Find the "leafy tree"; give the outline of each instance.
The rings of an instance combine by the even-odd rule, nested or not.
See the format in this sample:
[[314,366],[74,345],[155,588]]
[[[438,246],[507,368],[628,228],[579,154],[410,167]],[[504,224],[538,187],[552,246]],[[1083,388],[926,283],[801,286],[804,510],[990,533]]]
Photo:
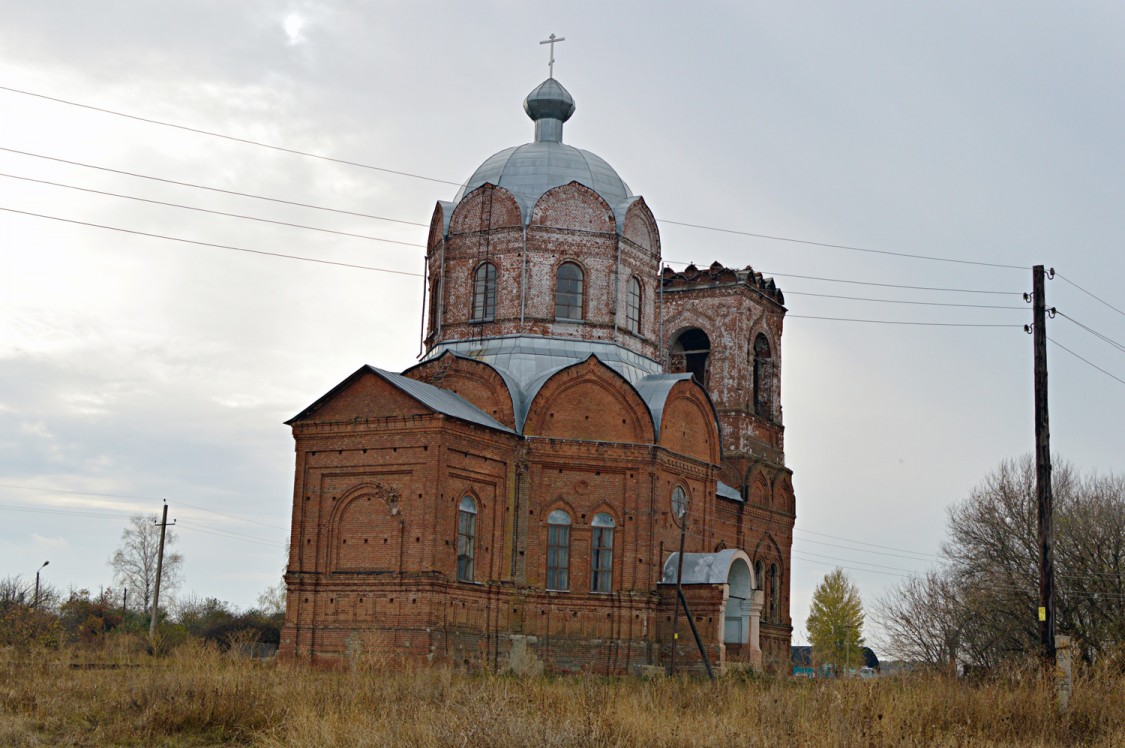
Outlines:
[[813,650],[813,660],[818,665],[830,665],[839,673],[858,668],[864,663],[862,630],[864,622],[864,614],[858,589],[849,579],[842,569],[838,568],[827,574],[822,582],[814,590],[806,627]]
[[[887,633],[887,648],[900,658],[935,664],[960,663],[988,667],[1010,657],[1035,651],[1038,646],[1038,569],[1037,502],[1034,460],[1029,456],[1001,463],[965,499],[948,510],[948,538],[943,547],[943,567],[920,579],[910,579],[885,594],[875,606],[876,619]],[[1081,476],[1070,464],[1055,458],[1051,475],[1054,501],[1056,614],[1058,632],[1073,635],[1088,660],[1125,643],[1125,476]]]
[[[138,513],[131,516],[128,525],[122,532],[121,545],[110,558],[109,565],[113,568],[115,582],[128,589],[131,595],[140,594],[145,611],[149,609],[155,584],[160,535],[159,516],[155,515],[146,516]],[[181,579],[181,569],[183,558],[181,554],[169,551],[169,547],[175,543],[177,538],[170,526],[166,531],[161,583],[161,590],[170,600]]]

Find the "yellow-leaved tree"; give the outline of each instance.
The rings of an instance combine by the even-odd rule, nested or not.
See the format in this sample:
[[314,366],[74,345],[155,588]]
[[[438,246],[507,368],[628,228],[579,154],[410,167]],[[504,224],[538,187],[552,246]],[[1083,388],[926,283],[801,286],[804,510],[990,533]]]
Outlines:
[[850,580],[842,569],[838,568],[827,574],[814,591],[806,627],[812,649],[813,663],[818,666],[831,666],[835,673],[840,674],[856,670],[864,664],[862,631],[864,620],[864,614],[858,589]]

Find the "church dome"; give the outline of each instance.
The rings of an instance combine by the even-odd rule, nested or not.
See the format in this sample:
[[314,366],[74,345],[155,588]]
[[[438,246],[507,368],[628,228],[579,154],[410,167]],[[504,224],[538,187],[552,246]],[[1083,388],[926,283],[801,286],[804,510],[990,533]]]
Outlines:
[[633,195],[628,186],[607,162],[591,152],[562,144],[562,126],[575,112],[574,98],[555,78],[549,78],[530,92],[523,102],[524,110],[535,123],[535,141],[500,151],[485,161],[458,192],[454,200],[455,205],[466,195],[487,182],[515,194],[526,221],[539,198],[549,190],[575,181],[593,190],[614,209]]

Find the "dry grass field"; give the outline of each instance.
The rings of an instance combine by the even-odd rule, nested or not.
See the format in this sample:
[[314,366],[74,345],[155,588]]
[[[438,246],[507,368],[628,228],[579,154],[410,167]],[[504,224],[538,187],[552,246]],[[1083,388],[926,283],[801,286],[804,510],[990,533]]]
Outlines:
[[788,679],[731,677],[712,683],[703,680],[570,677],[522,679],[510,676],[459,673],[443,669],[404,673],[361,664],[349,672],[321,672],[232,657],[191,641],[156,659],[137,651],[91,654],[74,651],[0,650],[0,745],[154,746],[252,745],[257,746],[706,746],[813,745],[818,746],[1125,745],[1125,675],[1105,669],[1084,672],[1075,687],[1071,714],[1058,718],[1052,694],[1031,669],[972,683],[935,675],[818,682]]

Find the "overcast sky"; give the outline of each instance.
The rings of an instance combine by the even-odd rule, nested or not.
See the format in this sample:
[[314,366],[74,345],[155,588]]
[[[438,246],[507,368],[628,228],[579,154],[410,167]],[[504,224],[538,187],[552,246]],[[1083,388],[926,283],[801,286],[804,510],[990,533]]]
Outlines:
[[[547,75],[547,34],[563,35],[554,72],[578,102],[564,140],[603,156],[651,207],[660,224],[666,261],[754,267],[778,278],[790,312],[783,342],[783,399],[787,460],[794,471],[798,514],[792,585],[795,643],[802,642],[811,588],[835,565],[845,566],[869,604],[907,574],[928,569],[941,549],[946,511],[998,463],[1032,448],[1031,336],[1025,335],[1032,264],[1043,263],[1119,309],[1124,309],[1125,5],[1114,2],[775,3],[533,2],[83,2],[0,0],[0,85],[27,93],[0,90],[0,149],[0,170],[0,576],[31,576],[45,559],[44,581],[62,588],[111,585],[108,563],[129,513],[170,503],[185,561],[182,595],[215,596],[245,607],[278,578],[284,562],[294,471],[289,419],[362,364],[404,370],[419,354],[421,278],[191,245],[11,212],[15,210],[228,246],[418,273],[430,214],[490,154],[533,137],[521,99]],[[1088,471],[1122,470],[1125,385],[1053,345],[1050,349],[1052,447]],[[1047,285],[1049,304],[1119,343],[1125,341],[1125,317],[1058,277]],[[1060,316],[1049,323],[1049,337],[1123,380],[1125,354]],[[422,179],[309,158],[29,96],[37,94],[427,177]],[[1015,266],[1020,269],[927,261],[689,228],[670,221],[839,245]],[[379,238],[382,242],[199,212],[31,182],[26,178]],[[381,217],[405,223],[285,205],[47,160],[46,157]],[[808,317],[991,325],[998,327],[939,327],[827,320]],[[862,301],[805,294],[983,306],[949,306]]]

